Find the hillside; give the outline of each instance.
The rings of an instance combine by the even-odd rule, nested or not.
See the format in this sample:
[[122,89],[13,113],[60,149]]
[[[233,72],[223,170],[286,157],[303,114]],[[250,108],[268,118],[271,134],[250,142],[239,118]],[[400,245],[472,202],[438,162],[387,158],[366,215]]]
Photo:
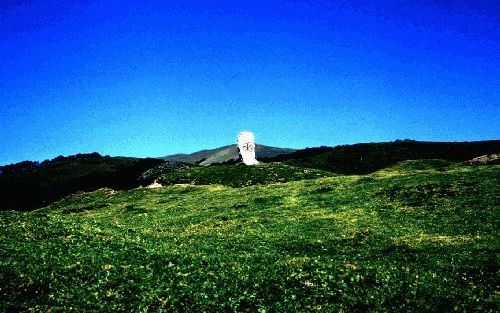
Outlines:
[[[236,144],[232,145],[229,145],[214,149],[203,150],[190,154],[178,154],[162,157],[161,159],[168,161],[173,161],[204,165],[204,166],[216,163],[222,163],[238,159],[238,152]],[[257,158],[271,158],[283,154],[287,154],[296,151],[296,149],[282,148],[273,147],[257,144],[255,149]]]
[[332,173],[325,171],[292,166],[280,164],[260,164],[256,166],[246,166],[242,164],[240,165],[221,165],[206,167],[194,167],[182,169],[177,171],[164,174],[157,180],[164,185],[182,184],[205,185],[210,185],[217,184],[234,187],[242,187],[260,184],[279,183],[314,178],[335,176]]
[[[164,174],[169,174],[185,167],[191,167],[193,172],[203,172],[195,163],[203,165],[214,165],[221,163],[232,164],[231,159],[237,158],[236,144],[211,150],[205,150],[189,155],[181,155],[166,157],[169,161],[148,158],[146,159],[102,156],[97,153],[81,154],[65,157],[61,156],[41,162],[26,161],[10,165],[0,166],[0,210],[14,209],[27,211],[47,205],[63,197],[79,191],[90,191],[105,187],[119,190],[145,186],[160,178]],[[333,174],[368,174],[391,166],[402,160],[429,159],[439,159],[454,162],[462,162],[483,155],[488,155],[500,152],[500,141],[464,142],[421,142],[407,140],[383,143],[369,143],[332,147],[307,148],[300,150],[286,149],[257,145],[257,156],[260,161],[269,163],[276,162],[295,168],[306,168],[329,172]],[[290,177],[281,177],[287,171],[281,171],[276,177],[260,178],[267,183],[279,178],[290,182]],[[175,159],[187,161],[183,162],[174,161]],[[200,176],[199,181],[206,180]]]
[[146,170],[162,162],[162,160],[102,156],[97,153],[79,154],[65,157],[61,156],[41,162],[26,161],[15,164],[0,167],[0,210],[20,210],[25,211],[47,205],[54,201],[78,191],[90,191],[105,187],[117,189],[131,189],[139,186],[138,177]]
[[283,183],[263,184],[237,188],[219,185],[176,185],[155,189],[138,189],[119,191],[105,189],[71,195],[45,208],[32,212],[0,211],[0,277],[2,281],[0,307],[5,311],[58,311],[62,310],[112,312],[234,311],[241,312],[385,311],[394,312],[495,312],[499,311],[498,277],[500,196],[498,188],[500,165],[470,166],[458,163],[431,160],[399,163],[390,168],[369,175],[321,177]]
[[275,161],[280,161],[290,165],[307,167],[325,170],[337,173],[348,174],[367,174],[393,165],[400,161],[409,160],[432,159],[439,159],[451,161],[465,161],[470,160],[478,156],[492,154],[500,152],[500,140],[469,142],[424,142],[409,140],[398,140],[393,142],[371,143],[363,143],[332,147],[306,148],[289,154],[262,160],[266,162]]

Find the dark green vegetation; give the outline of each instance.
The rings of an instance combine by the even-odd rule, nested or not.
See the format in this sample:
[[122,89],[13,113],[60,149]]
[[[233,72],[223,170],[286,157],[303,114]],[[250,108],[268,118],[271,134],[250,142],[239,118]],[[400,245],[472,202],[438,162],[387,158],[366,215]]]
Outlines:
[[90,191],[105,187],[117,189],[131,189],[139,186],[138,177],[146,170],[162,162],[161,160],[102,156],[97,153],[79,154],[66,157],[60,156],[51,160],[36,162],[26,161],[11,165],[0,167],[0,210],[12,209],[25,211],[47,205],[54,201],[78,191]]
[[333,173],[325,171],[278,164],[263,164],[256,166],[246,166],[242,164],[238,165],[216,165],[208,167],[195,167],[183,169],[173,172],[166,173],[160,177],[159,181],[162,185],[183,184],[205,185],[214,184],[219,184],[234,187],[241,187],[259,184],[276,183],[315,178],[333,176]]
[[147,186],[152,183],[165,173],[168,173],[178,171],[182,169],[186,169],[192,166],[191,164],[184,163],[173,161],[164,161],[164,162],[142,173],[138,180],[141,186]]
[[309,167],[331,171],[336,173],[351,174],[367,174],[393,165],[400,161],[407,160],[432,159],[440,159],[454,161],[466,161],[481,155],[491,154],[500,152],[500,140],[471,142],[421,142],[410,140],[398,140],[394,142],[376,143],[364,143],[332,147],[309,148],[297,151],[289,154],[267,159],[269,161],[280,161],[291,165]]
[[[27,161],[0,167],[0,210],[17,210],[26,211],[45,206],[77,191],[90,191],[105,187],[117,190],[129,189],[150,184],[165,173],[174,172],[186,166],[209,165],[220,163],[228,165],[238,163],[234,159],[239,155],[235,144],[216,149],[200,151],[189,155],[182,154],[166,157],[170,161],[166,163],[159,159],[147,159],[101,156],[97,153],[76,155],[38,162]],[[334,147],[307,148],[302,150],[285,149],[259,145],[255,146],[258,159],[267,163],[277,161],[297,167],[303,167],[344,174],[367,174],[395,164],[400,161],[418,159],[440,159],[454,161],[465,161],[481,155],[500,152],[500,141],[462,142],[449,143],[429,142],[420,142],[406,140],[384,143],[368,143]],[[241,180],[235,184],[231,183],[240,169],[226,171],[223,167],[215,170],[191,169],[198,183],[220,183],[233,186],[252,185]],[[259,173],[243,173],[248,180],[258,183],[280,182],[315,177],[315,173],[307,176],[298,172],[291,174],[285,170],[278,170],[278,177],[263,178]],[[165,175],[165,182],[178,182],[182,180],[189,182],[184,171],[181,175]],[[225,177],[229,177],[230,183],[224,181]],[[224,174],[217,174],[220,169]]]
[[[175,185],[157,189],[138,189],[115,192],[109,189],[75,194],[34,212],[0,211],[1,234],[0,243],[0,307],[6,311],[93,311],[111,312],[234,311],[264,312],[339,311],[433,311],[438,312],[457,311],[498,312],[500,299],[498,282],[500,247],[498,228],[500,224],[499,165],[468,166],[446,161],[407,161],[369,175],[322,177],[284,183],[256,185],[238,188],[219,185]],[[216,182],[219,174],[207,168],[202,172]],[[221,172],[228,168],[213,167]],[[271,173],[275,165],[267,165]]]

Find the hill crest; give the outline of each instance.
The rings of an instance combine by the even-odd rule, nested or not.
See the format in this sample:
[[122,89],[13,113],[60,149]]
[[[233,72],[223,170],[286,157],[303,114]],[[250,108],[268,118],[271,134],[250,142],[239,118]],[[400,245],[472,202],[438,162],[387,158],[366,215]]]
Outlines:
[[[189,163],[202,165],[203,166],[207,166],[212,164],[225,162],[238,159],[238,153],[237,144],[232,145],[228,145],[213,149],[205,149],[189,154],[177,154],[165,156],[159,158],[168,161],[172,161]],[[289,154],[298,150],[297,149],[273,147],[264,145],[256,144],[256,158],[271,158],[276,157],[279,155]]]

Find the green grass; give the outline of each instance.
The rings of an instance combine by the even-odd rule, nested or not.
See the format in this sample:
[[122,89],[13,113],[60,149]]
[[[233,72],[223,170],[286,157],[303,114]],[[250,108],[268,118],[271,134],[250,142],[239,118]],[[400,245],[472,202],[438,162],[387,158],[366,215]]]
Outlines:
[[219,184],[234,187],[241,187],[259,184],[263,184],[285,182],[323,177],[334,176],[331,172],[316,169],[304,168],[281,164],[266,164],[262,163],[256,166],[234,165],[221,165],[192,167],[164,174],[159,180],[163,185],[182,184],[189,184],[202,185]]
[[444,171],[449,170],[463,166],[463,162],[455,162],[446,160],[436,159],[425,159],[423,160],[409,160],[401,161],[392,166],[380,170],[380,172],[393,172],[397,174],[402,174],[406,172],[411,173],[418,171]]
[[[238,188],[220,185],[174,185],[157,189],[139,189],[115,192],[109,189],[72,195],[48,207],[29,213],[9,211],[0,213],[2,231],[0,239],[0,307],[5,311],[100,311],[107,312],[208,311],[291,312],[414,311],[461,311],[498,312],[500,298],[498,282],[500,247],[498,228],[500,224],[499,166],[466,167],[457,166],[433,168],[402,164],[399,168],[363,176],[343,176],[312,178],[284,183],[261,184]],[[241,170],[237,168],[209,167],[204,171]]]

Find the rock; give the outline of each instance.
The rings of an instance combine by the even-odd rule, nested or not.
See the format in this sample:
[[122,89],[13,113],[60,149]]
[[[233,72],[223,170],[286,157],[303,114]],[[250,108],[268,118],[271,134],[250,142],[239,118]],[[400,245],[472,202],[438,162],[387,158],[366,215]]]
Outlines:
[[500,158],[500,153],[496,153],[498,154],[485,155],[479,156],[467,161],[468,164],[484,164],[497,163]]
[[153,183],[145,187],[148,188],[158,188],[163,187],[156,179]]

